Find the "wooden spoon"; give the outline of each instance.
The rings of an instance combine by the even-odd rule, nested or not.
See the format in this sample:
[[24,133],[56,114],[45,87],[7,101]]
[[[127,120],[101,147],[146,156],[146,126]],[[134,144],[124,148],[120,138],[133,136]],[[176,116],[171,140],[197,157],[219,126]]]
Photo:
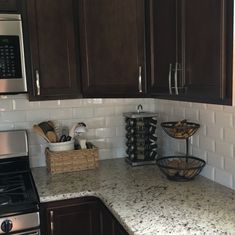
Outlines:
[[34,131],[40,136],[44,139],[49,143],[51,142],[44,133],[42,129],[37,125],[34,125],[33,128]]
[[51,141],[49,142],[53,143],[57,142],[57,136],[55,132],[53,131],[49,131],[46,133],[46,137]]

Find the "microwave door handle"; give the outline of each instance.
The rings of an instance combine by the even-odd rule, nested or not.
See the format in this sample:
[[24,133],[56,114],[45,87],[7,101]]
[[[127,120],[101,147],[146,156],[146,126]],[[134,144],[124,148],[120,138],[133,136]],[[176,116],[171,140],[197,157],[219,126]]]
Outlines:
[[40,77],[39,72],[37,69],[35,72],[36,78],[36,82],[37,96],[40,96]]

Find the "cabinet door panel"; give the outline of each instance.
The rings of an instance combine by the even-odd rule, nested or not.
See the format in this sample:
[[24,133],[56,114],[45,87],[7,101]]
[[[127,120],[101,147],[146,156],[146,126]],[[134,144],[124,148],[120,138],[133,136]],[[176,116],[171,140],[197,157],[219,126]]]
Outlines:
[[18,11],[19,9],[19,2],[21,1],[17,0],[0,0],[0,12],[12,12],[14,13]]
[[144,59],[144,0],[128,0],[124,1],[116,0],[84,0],[80,2],[80,18],[81,22],[80,27],[81,39],[82,61],[83,91],[85,96],[95,97],[96,96],[117,96],[121,95],[125,96],[138,95],[139,91],[139,85],[138,81],[139,71],[139,66],[142,66],[142,86],[144,91],[145,66]]
[[183,7],[185,27],[184,28],[185,41],[183,46],[185,58],[184,57],[185,65],[185,80],[187,89],[187,96],[194,96],[198,93],[206,98],[222,99],[223,93],[221,83],[225,74],[224,67],[225,37],[224,33],[225,25],[223,0],[183,0]]
[[[73,0],[58,0],[60,1],[42,0],[38,1],[34,0],[28,0],[28,6],[29,24],[33,69],[34,83],[33,81],[34,95],[41,97],[55,97],[62,98],[67,96],[70,97],[79,95],[79,85],[77,77],[78,76],[77,65],[77,51],[75,39],[75,29],[74,6]],[[37,94],[36,70],[39,74],[40,94]]]
[[48,224],[48,230],[47,234],[54,235],[52,234],[61,235],[100,235],[99,217],[98,206],[96,202],[89,202],[91,203],[68,205],[65,204],[60,206],[50,207],[47,210]]
[[151,79],[149,82],[149,89],[148,89],[151,94],[169,94],[169,80],[168,80],[170,64],[175,65],[176,61],[176,48],[177,43],[176,18],[177,17],[176,10],[176,0],[150,0],[149,10],[150,14],[150,39],[149,41],[150,45],[150,49],[148,54],[151,58]]

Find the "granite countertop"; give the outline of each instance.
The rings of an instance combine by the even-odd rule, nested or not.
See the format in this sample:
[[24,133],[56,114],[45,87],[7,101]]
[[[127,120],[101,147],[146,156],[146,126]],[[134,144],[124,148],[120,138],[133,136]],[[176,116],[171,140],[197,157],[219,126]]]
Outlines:
[[124,227],[130,235],[181,234],[179,235],[198,234],[235,234],[235,192],[225,187],[199,176],[194,181],[186,182],[173,182],[166,179],[156,166],[146,166],[133,168],[126,164],[123,159],[101,161],[98,169],[80,172],[59,174],[52,176],[47,173],[46,168],[34,168],[32,171],[38,191],[41,202],[60,200],[84,196],[96,196],[100,198]]

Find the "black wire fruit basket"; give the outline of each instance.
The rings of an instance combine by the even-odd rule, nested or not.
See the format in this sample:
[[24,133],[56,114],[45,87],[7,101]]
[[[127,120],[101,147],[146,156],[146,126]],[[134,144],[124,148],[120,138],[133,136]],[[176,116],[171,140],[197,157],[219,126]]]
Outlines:
[[200,125],[196,123],[188,122],[185,120],[177,122],[165,122],[161,123],[161,125],[163,129],[167,134],[173,138],[180,139],[187,139],[196,133],[196,132],[200,127]]
[[178,122],[166,122],[160,123],[163,129],[170,137],[178,139],[186,139],[186,156],[175,156],[161,157],[157,159],[157,164],[161,171],[166,175],[168,179],[176,181],[188,181],[194,179],[202,170],[206,163],[204,160],[193,156],[189,156],[189,138],[199,129],[200,125],[195,123],[189,122],[185,120]]
[[162,157],[157,159],[157,164],[162,172],[166,175],[168,179],[176,181],[188,181],[194,179],[201,171],[205,165],[206,163],[205,161],[199,158],[190,156],[187,157],[183,156],[171,156],[167,157]]

